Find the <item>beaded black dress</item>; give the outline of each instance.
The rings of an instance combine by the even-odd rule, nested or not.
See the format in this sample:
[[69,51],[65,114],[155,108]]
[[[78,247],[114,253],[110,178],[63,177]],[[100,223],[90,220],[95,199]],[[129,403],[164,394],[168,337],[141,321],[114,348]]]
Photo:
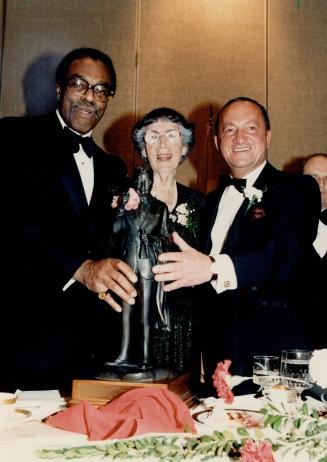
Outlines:
[[[190,370],[194,356],[195,336],[194,330],[196,321],[196,294],[193,288],[189,287],[179,289],[166,293],[170,322],[170,331],[163,329],[155,325],[151,335],[151,360],[153,367],[158,368],[167,368],[171,369],[178,374]],[[177,183],[177,192],[178,194],[176,206],[169,213],[169,226],[171,231],[177,231],[182,238],[190,245],[195,248],[199,248],[200,213],[204,202],[204,198],[203,194],[196,190]]]

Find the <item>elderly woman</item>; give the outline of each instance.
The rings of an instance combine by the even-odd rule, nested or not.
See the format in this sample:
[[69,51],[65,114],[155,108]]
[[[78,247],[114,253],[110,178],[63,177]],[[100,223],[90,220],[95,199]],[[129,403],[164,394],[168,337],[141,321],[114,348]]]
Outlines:
[[[151,195],[168,205],[169,221],[168,226],[171,232],[175,230],[192,246],[198,247],[199,241],[199,231],[200,211],[204,201],[202,193],[176,182],[176,172],[179,165],[188,157],[195,142],[195,133],[194,124],[190,123],[179,113],[172,109],[163,107],[153,110],[144,116],[133,128],[132,137],[135,147],[145,164],[149,165],[153,173]],[[170,320],[169,325],[169,331],[155,322],[151,334],[151,353],[152,365],[156,368],[167,368],[172,369],[177,373],[188,371],[193,361],[194,345],[195,295],[192,288],[183,288],[166,294]]]

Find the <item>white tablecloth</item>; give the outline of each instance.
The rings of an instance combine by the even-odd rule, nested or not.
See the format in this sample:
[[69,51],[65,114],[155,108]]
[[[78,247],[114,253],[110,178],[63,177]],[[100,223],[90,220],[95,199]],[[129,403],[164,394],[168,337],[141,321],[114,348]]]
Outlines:
[[[22,416],[15,421],[9,422],[0,422],[0,462],[39,462],[45,459],[40,459],[37,455],[37,450],[65,448],[99,444],[110,444],[111,440],[96,442],[89,442],[86,436],[53,428],[41,422],[40,418],[44,417],[44,413],[55,412],[53,408],[50,412],[50,402],[41,402],[38,413],[33,411],[30,416]],[[209,434],[216,430],[221,431],[225,430],[236,431],[236,425],[227,420],[227,409],[251,409],[258,410],[263,404],[251,395],[243,397],[236,397],[232,405],[227,405],[220,399],[209,398],[191,412],[193,414],[202,410],[209,405],[215,408],[210,415],[202,414],[197,419],[201,422],[196,422],[196,427],[199,435]],[[274,452],[275,462],[310,462],[307,454],[301,453],[294,457],[289,454],[284,457]],[[98,462],[111,461],[112,459],[100,455],[79,459],[83,461]],[[219,458],[215,457],[209,460],[224,462],[231,461],[227,457]],[[60,456],[51,460],[60,462],[67,459]],[[178,434],[179,439],[192,435]],[[199,462],[201,457],[191,459],[195,462]],[[17,403],[21,409],[24,401]],[[146,460],[158,461],[157,457]],[[57,408],[61,407],[62,403],[57,402]],[[324,406],[322,403],[316,402],[319,407]],[[147,435],[137,437],[143,438]]]

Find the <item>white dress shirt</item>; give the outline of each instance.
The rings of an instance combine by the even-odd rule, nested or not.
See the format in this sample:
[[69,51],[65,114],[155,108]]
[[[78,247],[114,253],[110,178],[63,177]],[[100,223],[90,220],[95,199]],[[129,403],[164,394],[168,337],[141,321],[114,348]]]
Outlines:
[[[221,198],[215,222],[211,232],[212,247],[210,253],[214,257],[215,261],[211,266],[211,270],[218,275],[218,279],[210,282],[217,293],[221,293],[227,290],[232,290],[237,288],[237,279],[234,266],[230,257],[226,254],[220,253],[231,225],[237,213],[245,198],[243,193],[238,191],[233,184],[226,188]],[[243,178],[246,179],[246,187],[251,187],[259,176],[266,163],[266,161]]]
[[316,238],[313,244],[314,248],[321,258],[323,258],[327,251],[327,225],[326,225],[320,220],[319,219],[317,234]]

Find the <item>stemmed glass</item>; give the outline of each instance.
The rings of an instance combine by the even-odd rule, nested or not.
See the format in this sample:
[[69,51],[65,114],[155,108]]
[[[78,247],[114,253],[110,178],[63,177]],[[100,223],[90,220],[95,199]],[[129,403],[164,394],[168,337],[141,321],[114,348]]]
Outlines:
[[309,363],[313,351],[307,350],[293,349],[295,350],[283,350],[281,358],[281,368],[280,372],[282,384],[294,392],[296,401],[300,399],[301,393],[306,389],[310,388],[311,384],[311,380],[309,372]]
[[263,355],[259,355],[254,357],[253,362],[253,382],[261,387],[258,391],[262,391],[263,396],[264,395],[268,394],[271,387],[279,382],[279,356]]

